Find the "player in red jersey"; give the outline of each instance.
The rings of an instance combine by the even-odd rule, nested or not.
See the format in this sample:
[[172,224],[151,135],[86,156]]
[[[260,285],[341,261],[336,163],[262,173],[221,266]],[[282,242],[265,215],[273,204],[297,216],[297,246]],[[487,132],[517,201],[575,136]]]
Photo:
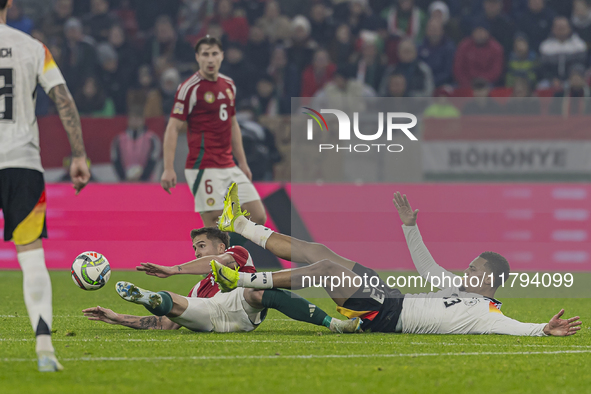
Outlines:
[[[235,116],[236,112],[235,106],[236,88],[232,79],[218,72],[224,57],[222,45],[217,38],[206,36],[196,44],[195,51],[200,70],[179,86],[169,122],[164,137],[164,171],[161,178],[161,186],[169,193],[171,188],[176,186],[177,179],[173,164],[178,134],[186,128],[189,147],[189,153],[186,163],[185,175],[190,188],[195,198],[195,211],[200,213],[205,227],[213,227],[222,212],[224,195],[231,183],[235,182],[239,185],[244,208],[250,212],[252,221],[262,224],[266,221],[265,210],[258,194],[252,183],[252,175],[247,162],[242,143],[241,131]],[[238,167],[234,162],[233,156],[237,159]]]
[[208,275],[194,286],[186,297],[168,291],[154,292],[142,289],[128,282],[118,282],[116,286],[119,295],[127,301],[144,305],[154,316],[136,316],[119,314],[99,306],[82,311],[91,320],[97,320],[112,324],[116,324],[138,329],[153,329],[174,330],[183,326],[197,332],[222,332],[253,331],[264,320],[268,308],[276,309],[294,319],[325,326],[334,332],[355,332],[360,324],[358,320],[343,321],[329,316],[317,306],[294,294],[281,290],[262,290],[246,289],[230,293],[220,293],[210,269],[210,261],[214,259],[224,265],[255,276],[256,270],[251,257],[247,250],[239,246],[229,247],[229,235],[214,227],[192,230],[191,236],[196,259],[185,264],[170,267],[147,263],[143,263],[137,269],[150,275],[165,278],[177,274]]

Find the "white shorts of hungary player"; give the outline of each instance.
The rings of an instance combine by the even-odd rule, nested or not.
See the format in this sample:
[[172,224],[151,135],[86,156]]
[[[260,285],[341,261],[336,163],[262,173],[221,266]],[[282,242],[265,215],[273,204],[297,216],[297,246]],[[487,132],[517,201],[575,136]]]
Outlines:
[[240,288],[228,293],[217,293],[214,297],[208,298],[185,297],[189,304],[187,308],[183,314],[175,318],[171,318],[172,321],[194,331],[205,332],[234,332],[251,331],[257,328],[259,324],[263,321],[266,315],[266,309],[257,309],[252,307],[245,301],[244,294],[244,288]]
[[222,210],[223,206],[224,198],[230,185],[234,182],[238,185],[238,194],[241,204],[261,199],[253,184],[237,166],[222,169],[216,168],[210,168],[201,170],[191,169],[185,169],[185,176],[189,187],[195,199],[195,212],[204,212]]

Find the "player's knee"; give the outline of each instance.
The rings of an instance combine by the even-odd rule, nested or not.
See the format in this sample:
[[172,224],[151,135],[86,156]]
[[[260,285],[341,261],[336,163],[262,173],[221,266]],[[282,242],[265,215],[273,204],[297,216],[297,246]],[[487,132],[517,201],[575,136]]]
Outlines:
[[246,302],[250,305],[255,308],[262,308],[262,301],[264,290],[249,289],[245,289],[244,292],[244,297]]

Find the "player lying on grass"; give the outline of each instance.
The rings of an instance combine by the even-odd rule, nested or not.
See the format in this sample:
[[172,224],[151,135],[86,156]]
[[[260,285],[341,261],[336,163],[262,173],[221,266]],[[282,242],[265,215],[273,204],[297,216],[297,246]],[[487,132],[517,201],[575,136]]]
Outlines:
[[[485,252],[471,262],[465,273],[468,279],[463,286],[453,287],[453,280],[443,282],[451,287],[442,286],[440,291],[420,294],[403,294],[397,289],[390,288],[378,277],[376,272],[361,265],[338,255],[323,245],[299,240],[270,230],[246,219],[245,212],[241,212],[236,187],[234,183],[227,193],[224,212],[219,221],[219,228],[225,231],[235,231],[283,259],[311,265],[286,272],[262,272],[255,277],[235,271],[214,260],[211,263],[214,276],[223,291],[230,291],[238,287],[265,289],[276,288],[299,289],[303,287],[303,277],[319,279],[334,275],[348,285],[332,288],[326,283],[325,289],[338,306],[336,310],[348,317],[361,317],[362,323],[361,328],[365,331],[417,333],[422,334],[501,334],[531,336],[543,336],[547,335],[564,336],[575,334],[580,328],[581,323],[576,316],[567,320],[559,318],[564,314],[563,309],[546,324],[523,323],[504,316],[500,311],[501,303],[493,298],[500,283],[499,277],[509,274],[509,265],[505,258],[494,252]],[[436,263],[425,246],[416,223],[418,210],[413,211],[406,197],[396,193],[393,200],[403,224],[403,229],[414,264],[421,275],[428,280],[435,276],[452,278],[457,277]],[[472,276],[484,277],[477,287],[470,287]],[[372,280],[363,280],[362,276],[375,277],[372,285]],[[491,283],[490,273],[496,280]]]
[[83,310],[85,316],[91,319],[138,329],[151,329],[174,330],[182,326],[194,331],[203,332],[223,332],[252,331],[264,320],[268,308],[276,309],[293,319],[324,326],[335,332],[356,332],[360,325],[359,319],[344,321],[330,317],[320,308],[295,294],[282,290],[266,290],[244,289],[230,293],[220,293],[210,270],[210,262],[213,257],[222,264],[250,276],[257,277],[257,273],[251,257],[247,250],[239,246],[229,247],[229,235],[214,227],[206,227],[190,232],[196,259],[184,264],[170,267],[147,263],[142,263],[137,269],[153,276],[164,278],[177,274],[208,275],[195,286],[186,297],[167,291],[154,292],[142,289],[128,282],[118,282],[115,287],[119,295],[126,301],[144,305],[154,316],[141,316],[123,315],[99,306]]

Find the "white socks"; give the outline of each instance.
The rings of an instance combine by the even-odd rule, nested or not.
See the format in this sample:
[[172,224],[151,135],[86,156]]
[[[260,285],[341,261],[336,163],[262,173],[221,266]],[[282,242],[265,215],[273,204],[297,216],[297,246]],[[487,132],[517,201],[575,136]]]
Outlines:
[[259,225],[247,219],[243,215],[235,219],[234,226],[235,232],[250,240],[256,244],[264,248],[268,239],[273,233],[273,231],[263,225]]
[[239,272],[239,278],[237,284],[238,287],[252,288],[259,289],[272,289],[273,285],[272,272],[267,272],[247,273]]
[[31,324],[37,336],[36,351],[54,351],[51,341],[52,311],[52,293],[50,277],[45,264],[44,252],[42,248],[19,253],[17,255],[23,274],[23,286],[24,298]]

